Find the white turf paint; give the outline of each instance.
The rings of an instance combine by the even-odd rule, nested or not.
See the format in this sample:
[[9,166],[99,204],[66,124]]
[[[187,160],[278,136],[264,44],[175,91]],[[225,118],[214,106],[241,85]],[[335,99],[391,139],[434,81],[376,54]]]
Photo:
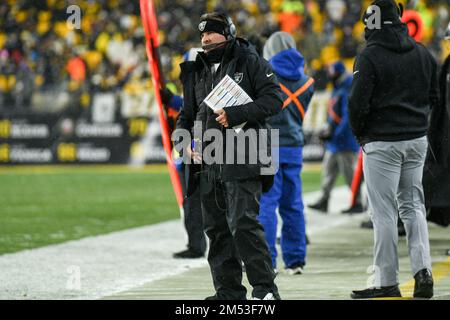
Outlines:
[[[182,222],[175,220],[145,227],[141,227],[83,239],[10,254],[0,255],[0,299],[96,299],[140,286],[146,283],[179,274],[191,268],[207,267],[206,259],[177,260],[172,258],[172,253],[184,249],[186,242],[186,237]],[[350,217],[336,212],[347,207],[349,202],[349,191],[345,186],[334,190],[331,201],[336,206],[330,215],[315,214],[306,208],[307,235],[318,234],[327,229],[347,223],[362,216]],[[319,194],[315,192],[304,196],[305,205],[317,199]]]

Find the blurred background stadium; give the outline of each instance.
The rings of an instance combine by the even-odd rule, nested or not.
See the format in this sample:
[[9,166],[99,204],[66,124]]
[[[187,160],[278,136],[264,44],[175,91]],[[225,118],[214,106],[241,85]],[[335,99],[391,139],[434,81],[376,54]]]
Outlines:
[[[0,4],[0,254],[173,219],[180,216],[164,161],[165,157],[161,142],[161,132],[145,48],[145,36],[141,23],[139,1],[121,0],[68,0],[2,0]],[[364,44],[361,12],[371,1],[336,0],[320,1],[273,0],[207,1],[191,0],[155,0],[159,29],[161,61],[164,75],[171,89],[180,94],[179,65],[188,49],[201,46],[196,28],[201,13],[218,9],[226,10],[233,17],[240,36],[265,39],[276,30],[291,31],[306,59],[307,72],[316,79],[316,92],[305,120],[306,145],[304,157],[306,161],[320,161],[323,154],[323,147],[317,135],[325,120],[330,87],[326,77],[327,65],[342,59],[350,72],[355,57]],[[417,36],[430,50],[440,64],[448,53],[441,43],[449,20],[449,0],[418,1],[403,1],[405,7],[419,13],[424,27]],[[305,192],[318,190],[320,181],[320,166],[308,164],[303,174]],[[80,29],[72,29],[67,22],[70,15],[66,10],[73,4],[81,9]]]
[[[145,38],[140,18],[139,1],[114,0],[110,1],[5,0],[0,5],[0,164],[47,163],[127,163],[140,164],[164,161],[157,112],[145,50]],[[364,26],[360,20],[362,8],[371,1],[355,1],[333,0],[325,1],[265,0],[218,1],[167,0],[155,2],[159,27],[161,62],[164,75],[173,91],[180,93],[179,66],[184,54],[192,47],[199,47],[199,38],[195,27],[202,12],[219,9],[230,12],[241,36],[253,39],[258,36],[262,41],[276,30],[292,32],[307,63],[307,72],[316,79],[316,92],[305,121],[305,129],[308,140],[304,156],[305,160],[320,160],[323,150],[313,134],[324,122],[326,115],[327,91],[326,67],[340,58],[351,71],[355,56],[364,44],[363,37]],[[406,7],[419,13],[423,22],[423,29],[418,36],[441,63],[446,55],[441,42],[449,19],[448,1],[421,1],[405,1]],[[71,14],[67,9],[72,5],[78,6],[81,14],[79,29],[71,27],[67,22]]]

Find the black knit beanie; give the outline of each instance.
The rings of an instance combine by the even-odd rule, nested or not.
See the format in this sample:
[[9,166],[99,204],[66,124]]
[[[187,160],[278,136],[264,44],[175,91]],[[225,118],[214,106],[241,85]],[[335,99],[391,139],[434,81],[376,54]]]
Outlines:
[[[376,0],[372,2],[371,6],[379,6],[381,15],[381,20],[382,24],[401,24],[401,17],[403,13],[403,7],[400,3],[399,5],[393,0]],[[374,13],[368,14],[366,10],[363,16],[363,21],[365,25],[367,21],[366,19]]]
[[217,20],[207,19],[208,20],[203,20],[199,23],[198,28],[200,35],[204,32],[215,32],[221,34],[225,36],[226,31],[226,27],[227,27],[225,23]]

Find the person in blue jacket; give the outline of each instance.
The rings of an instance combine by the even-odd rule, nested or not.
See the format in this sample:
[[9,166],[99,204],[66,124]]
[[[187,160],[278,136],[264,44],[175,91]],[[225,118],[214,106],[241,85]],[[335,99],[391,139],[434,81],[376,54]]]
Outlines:
[[270,63],[279,81],[283,94],[284,103],[282,112],[270,118],[269,123],[273,129],[279,129],[279,169],[274,178],[274,183],[271,189],[261,197],[260,210],[258,218],[265,230],[265,236],[271,252],[273,266],[275,270],[277,253],[276,249],[277,221],[276,209],[278,208],[282,219],[281,246],[283,260],[288,274],[302,274],[306,259],[306,239],[303,200],[300,174],[302,167],[302,148],[305,142],[302,126],[303,120],[314,91],[314,79],[304,74],[304,58],[296,48],[295,40],[288,32],[275,32],[267,41],[263,50],[263,55]]
[[[307,206],[311,208],[323,212],[328,212],[329,196],[339,174],[342,173],[348,186],[351,187],[352,179],[359,149],[359,146],[352,132],[349,124],[348,109],[348,99],[353,76],[347,73],[344,65],[340,60],[331,65],[329,71],[329,75],[333,83],[333,89],[331,97],[329,101],[327,121],[328,127],[321,133],[320,138],[324,140],[326,150],[322,164],[321,197],[316,203]],[[355,213],[364,211],[361,201],[361,197],[359,194],[355,206],[346,212],[349,213]]]

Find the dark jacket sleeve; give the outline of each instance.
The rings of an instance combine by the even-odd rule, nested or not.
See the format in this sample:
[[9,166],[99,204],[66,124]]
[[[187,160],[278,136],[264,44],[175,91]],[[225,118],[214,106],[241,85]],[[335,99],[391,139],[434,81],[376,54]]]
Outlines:
[[252,56],[247,59],[247,73],[250,79],[255,98],[253,102],[237,107],[227,108],[226,111],[228,122],[231,127],[238,125],[244,122],[253,123],[262,122],[266,119],[280,112],[283,104],[282,93],[277,79],[272,69],[267,61],[261,58],[254,56]]
[[196,103],[195,98],[194,88],[195,76],[192,64],[183,63],[180,65],[181,69],[180,79],[183,85],[183,103],[181,107],[176,126],[176,128],[189,130],[193,127],[194,123],[194,108]]
[[430,53],[430,59],[432,63],[432,69],[431,82],[429,96],[430,105],[431,109],[435,109],[434,108],[439,106],[440,94],[439,85],[437,64],[434,58]]
[[176,127],[178,129],[184,129],[189,130],[192,128],[193,124],[193,120],[186,111],[186,107],[185,106],[186,100],[183,100],[183,105],[180,110],[180,113],[177,120]]
[[376,70],[371,61],[361,54],[356,59],[354,67],[354,76],[350,92],[349,101],[349,115],[350,125],[355,136],[359,139],[364,133],[364,129],[367,122],[370,109],[370,103],[373,90],[376,84]]

